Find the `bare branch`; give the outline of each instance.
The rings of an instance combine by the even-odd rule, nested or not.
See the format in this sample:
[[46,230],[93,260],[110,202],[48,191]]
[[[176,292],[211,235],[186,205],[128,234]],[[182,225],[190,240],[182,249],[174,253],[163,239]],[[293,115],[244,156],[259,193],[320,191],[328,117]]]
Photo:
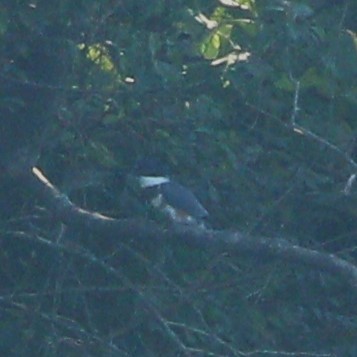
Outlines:
[[58,219],[67,225],[76,227],[80,229],[100,233],[103,237],[114,234],[124,240],[128,237],[135,237],[157,241],[162,241],[176,239],[182,243],[192,247],[212,249],[218,252],[227,250],[232,254],[260,257],[279,260],[288,263],[326,272],[332,275],[338,276],[357,290],[357,266],[332,254],[325,253],[295,245],[285,240],[266,237],[253,237],[238,231],[225,231],[211,230],[181,225],[168,228],[162,228],[152,221],[138,218],[128,219],[115,219],[95,212],[91,212],[78,207],[74,204],[54,186],[49,181],[37,167],[32,169],[33,174],[32,181]]

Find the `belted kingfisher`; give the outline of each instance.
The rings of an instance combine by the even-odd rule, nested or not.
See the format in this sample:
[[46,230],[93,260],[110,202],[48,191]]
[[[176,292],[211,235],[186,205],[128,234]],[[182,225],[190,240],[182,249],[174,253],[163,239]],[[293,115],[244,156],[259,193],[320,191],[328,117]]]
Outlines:
[[140,160],[135,167],[135,171],[137,175],[140,187],[149,198],[152,206],[158,209],[168,216],[174,222],[184,224],[192,224],[204,227],[203,219],[208,216],[208,212],[189,189],[172,180],[167,176],[165,168],[158,160],[152,159]]

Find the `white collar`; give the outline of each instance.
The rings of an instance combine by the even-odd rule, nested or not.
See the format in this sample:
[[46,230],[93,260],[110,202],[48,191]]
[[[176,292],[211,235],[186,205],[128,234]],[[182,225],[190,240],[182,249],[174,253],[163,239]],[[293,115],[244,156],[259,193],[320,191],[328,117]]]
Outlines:
[[166,183],[170,182],[170,179],[166,177],[160,176],[140,176],[139,180],[141,188],[147,188],[157,186]]

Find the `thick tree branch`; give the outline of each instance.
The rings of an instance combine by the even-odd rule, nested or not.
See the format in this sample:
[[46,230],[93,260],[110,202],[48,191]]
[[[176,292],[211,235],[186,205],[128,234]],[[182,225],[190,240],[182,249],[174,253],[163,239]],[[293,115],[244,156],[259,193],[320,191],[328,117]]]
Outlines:
[[34,186],[42,196],[49,207],[59,220],[65,224],[80,229],[111,236],[114,234],[119,237],[137,237],[141,239],[145,239],[162,241],[170,239],[176,239],[183,243],[193,247],[201,247],[237,254],[263,258],[277,259],[284,262],[326,272],[342,279],[357,290],[357,267],[349,262],[334,255],[305,248],[292,244],[286,240],[262,237],[253,237],[237,231],[221,231],[204,229],[188,226],[173,226],[169,228],[163,228],[149,220],[136,218],[130,219],[116,219],[82,209],[75,205],[50,182],[37,167],[33,167],[31,181]]

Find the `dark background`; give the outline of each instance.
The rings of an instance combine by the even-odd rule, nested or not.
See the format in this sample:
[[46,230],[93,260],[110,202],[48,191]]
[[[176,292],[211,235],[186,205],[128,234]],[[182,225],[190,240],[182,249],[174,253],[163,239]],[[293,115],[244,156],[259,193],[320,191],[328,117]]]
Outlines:
[[[137,159],[149,154],[165,160],[177,180],[192,188],[210,213],[210,223],[214,229],[239,230],[248,234],[283,238],[305,247],[332,253],[351,262],[356,261],[357,186],[347,180],[357,171],[356,1],[307,0],[303,1],[235,1],[237,8],[214,0],[21,1],[1,0],[0,11],[0,354],[6,356],[241,356],[248,352],[253,356],[294,356],[307,351],[312,356],[357,356],[356,295],[349,286],[330,275],[252,257],[239,259],[212,251],[188,249],[176,243],[160,246],[131,237],[104,238],[64,227],[26,184],[22,174],[33,165],[39,166],[53,182],[79,206],[118,218],[138,216],[161,220],[140,203],[126,178]],[[156,311],[146,309],[143,299]],[[68,249],[73,244],[83,250]]]

